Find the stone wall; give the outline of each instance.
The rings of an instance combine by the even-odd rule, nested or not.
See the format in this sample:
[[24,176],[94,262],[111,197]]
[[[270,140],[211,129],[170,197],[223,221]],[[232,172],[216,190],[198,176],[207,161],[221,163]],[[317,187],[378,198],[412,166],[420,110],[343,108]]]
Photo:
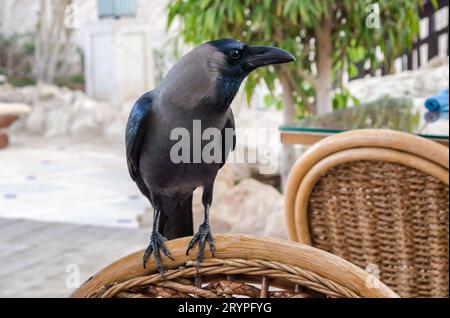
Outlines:
[[13,130],[44,136],[64,136],[103,135],[105,131],[117,116],[116,109],[106,103],[97,101],[88,97],[82,91],[73,91],[69,89],[46,84],[41,84],[34,86],[29,86],[18,88],[6,84],[0,86],[0,102],[11,102],[29,104],[32,108],[31,113],[23,117],[14,124]]
[[421,99],[426,98],[444,89],[449,87],[449,57],[437,57],[424,67],[414,71],[404,72],[393,75],[360,79],[349,82],[349,91],[363,103],[377,100],[386,97],[403,97],[416,99]]

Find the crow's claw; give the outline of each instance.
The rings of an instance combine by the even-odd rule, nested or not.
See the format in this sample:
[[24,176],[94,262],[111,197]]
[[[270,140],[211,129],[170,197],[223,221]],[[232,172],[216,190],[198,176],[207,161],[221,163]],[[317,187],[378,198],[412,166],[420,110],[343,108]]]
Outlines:
[[206,241],[208,242],[210,251],[214,258],[215,247],[214,242],[209,224],[206,222],[199,226],[199,230],[194,236],[190,242],[185,255],[189,255],[189,251],[190,251],[198,241],[198,252],[196,260],[197,266],[197,272],[199,267],[199,266],[203,259],[203,252]]
[[163,267],[161,263],[161,255],[160,251],[162,251],[164,255],[172,260],[173,259],[169,251],[166,247],[164,243],[167,239],[162,236],[161,234],[156,231],[153,231],[150,239],[150,243],[145,252],[143,258],[143,267],[146,268],[146,264],[152,253],[154,253],[155,261],[157,268],[162,276],[164,277],[164,271]]

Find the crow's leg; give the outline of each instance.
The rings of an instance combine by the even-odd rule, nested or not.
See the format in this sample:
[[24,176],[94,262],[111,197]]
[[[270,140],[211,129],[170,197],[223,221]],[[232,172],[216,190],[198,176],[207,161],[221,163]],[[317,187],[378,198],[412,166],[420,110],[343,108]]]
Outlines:
[[203,258],[203,253],[204,247],[206,242],[208,242],[211,253],[214,258],[215,246],[209,223],[209,210],[211,205],[212,199],[213,188],[211,184],[211,186],[205,187],[203,191],[203,195],[202,199],[205,210],[204,222],[200,225],[199,230],[194,236],[190,242],[186,251],[186,255],[188,255],[190,251],[194,246],[198,241],[198,252],[196,262],[197,260],[197,269]]
[[203,253],[204,247],[206,242],[208,242],[210,251],[214,257],[215,247],[209,223],[209,217],[208,219],[209,209],[210,205],[208,203],[205,207],[205,217],[204,221],[200,226],[198,232],[194,236],[190,242],[186,251],[186,255],[188,255],[190,251],[198,241],[198,252],[196,262],[197,260],[197,268],[203,259]]
[[150,237],[150,241],[149,245],[146,250],[143,257],[143,265],[145,269],[146,264],[152,253],[154,253],[155,261],[157,267],[162,276],[164,276],[164,270],[161,263],[161,256],[160,249],[163,253],[163,254],[171,259],[173,259],[170,254],[164,243],[167,240],[158,232],[157,227],[158,222],[161,211],[158,209],[154,209],[153,220],[153,227],[152,232]]

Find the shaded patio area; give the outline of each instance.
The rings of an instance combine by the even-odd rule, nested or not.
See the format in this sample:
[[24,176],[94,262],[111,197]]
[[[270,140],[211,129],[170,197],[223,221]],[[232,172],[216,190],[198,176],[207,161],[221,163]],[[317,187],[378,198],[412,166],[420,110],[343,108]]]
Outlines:
[[66,297],[74,290],[66,287],[66,281],[71,273],[65,271],[70,269],[72,264],[78,266],[80,283],[82,283],[100,269],[117,259],[129,253],[145,247],[149,235],[145,230],[127,229],[32,221],[20,219],[8,219],[0,218],[0,263],[9,265],[0,267],[0,297]]

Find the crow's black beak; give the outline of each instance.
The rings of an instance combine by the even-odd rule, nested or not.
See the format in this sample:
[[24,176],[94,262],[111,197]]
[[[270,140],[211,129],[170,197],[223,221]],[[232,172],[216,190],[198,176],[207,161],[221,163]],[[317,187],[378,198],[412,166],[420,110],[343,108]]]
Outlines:
[[294,56],[290,53],[284,50],[275,47],[257,46],[248,46],[248,53],[246,61],[247,67],[250,69],[254,69],[258,67],[276,64],[288,63],[296,60]]

